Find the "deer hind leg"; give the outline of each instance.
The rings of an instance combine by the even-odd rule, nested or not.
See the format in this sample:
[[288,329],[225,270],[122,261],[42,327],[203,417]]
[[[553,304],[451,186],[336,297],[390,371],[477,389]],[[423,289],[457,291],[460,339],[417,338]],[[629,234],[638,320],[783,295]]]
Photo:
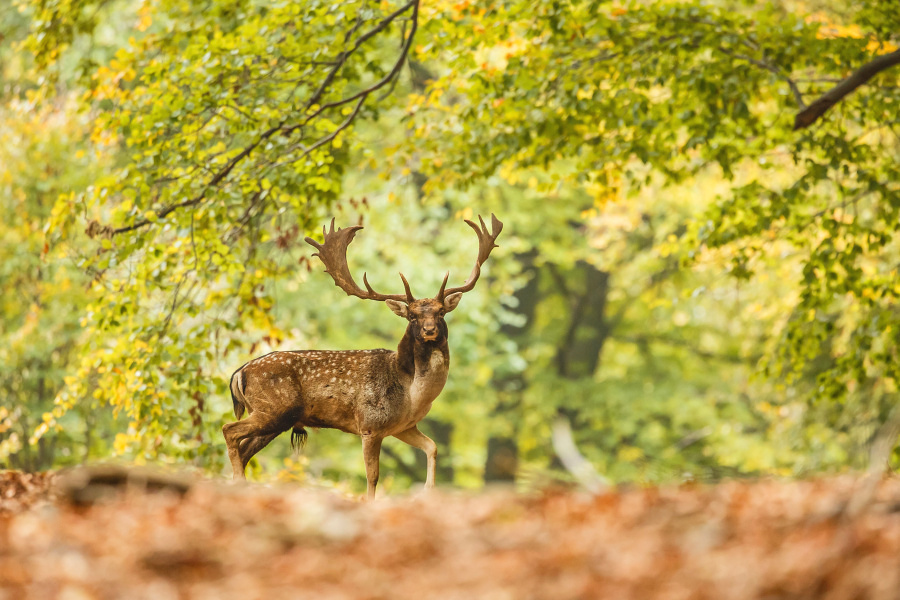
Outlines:
[[[223,433],[228,451],[228,456],[233,468],[233,479],[245,479],[244,469],[250,458],[284,430],[277,427],[277,423],[263,421],[259,418],[262,413],[256,411],[243,420],[223,425]],[[259,438],[267,438],[264,444],[259,444]],[[252,453],[248,454],[251,449]]]
[[434,487],[435,481],[437,447],[434,441],[419,431],[415,425],[413,427],[402,432],[393,435],[394,437],[412,446],[420,449],[425,452],[427,460],[427,472],[425,485],[425,489],[430,489]]
[[249,463],[253,456],[265,447],[281,433],[271,433],[271,434],[256,436],[243,440],[239,447],[239,453],[243,471]]
[[375,496],[375,492],[379,476],[379,469],[380,453],[383,437],[362,436],[363,449],[363,453],[366,470],[367,482],[367,500],[373,500]]

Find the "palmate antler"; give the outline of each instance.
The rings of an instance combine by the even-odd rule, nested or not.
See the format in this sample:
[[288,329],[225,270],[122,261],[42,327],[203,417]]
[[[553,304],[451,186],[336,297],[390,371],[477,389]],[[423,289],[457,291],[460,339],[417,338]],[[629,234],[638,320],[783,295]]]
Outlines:
[[[411,292],[410,287],[404,275],[400,273],[405,289],[405,295],[395,294],[382,294],[374,291],[368,282],[364,273],[363,282],[366,289],[360,288],[353,279],[348,266],[346,252],[356,233],[363,226],[352,226],[335,230],[333,218],[328,232],[323,226],[324,242],[320,244],[308,236],[304,240],[318,250],[316,254],[326,267],[326,272],[331,275],[336,285],[348,294],[363,299],[400,301],[409,304],[415,300]],[[502,230],[503,224],[492,213],[491,218],[491,231],[489,232],[483,220],[479,215],[480,227],[470,220],[464,221],[475,231],[479,241],[479,250],[476,262],[469,277],[462,286],[446,289],[449,273],[445,276],[440,289],[435,299],[442,302],[446,296],[456,293],[467,292],[473,289],[480,275],[482,265],[488,258],[493,248],[498,247],[495,242]]]
[[366,291],[359,287],[352,278],[347,262],[346,252],[357,231],[363,228],[362,226],[352,226],[335,230],[333,218],[328,232],[323,225],[324,242],[320,244],[310,237],[306,237],[305,241],[319,251],[312,256],[318,256],[326,268],[326,273],[330,274],[336,285],[348,294],[363,299],[377,300],[381,301],[390,300],[402,301],[408,304],[414,301],[409,285],[404,275],[400,273],[405,289],[405,295],[397,294],[381,294],[373,290],[367,281],[365,273],[363,279]]
[[477,260],[469,277],[462,286],[444,290],[449,277],[449,272],[445,275],[440,289],[435,299],[442,302],[446,296],[454,293],[471,291],[480,276],[481,266],[488,258],[493,248],[498,247],[495,242],[502,230],[503,225],[492,212],[491,217],[491,232],[489,233],[483,219],[479,216],[480,227],[470,220],[465,221],[477,234],[479,241],[479,250]]

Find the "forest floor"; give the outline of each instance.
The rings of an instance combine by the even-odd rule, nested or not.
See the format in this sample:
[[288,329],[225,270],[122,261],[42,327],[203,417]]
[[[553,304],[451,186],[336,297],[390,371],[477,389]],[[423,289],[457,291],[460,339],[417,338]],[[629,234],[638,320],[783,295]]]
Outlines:
[[332,493],[293,486],[237,485],[164,476],[91,477],[0,471],[0,600],[61,599],[212,599],[339,598],[544,599],[609,598],[613,599],[896,598],[900,595],[900,479],[873,480],[845,477],[798,482],[769,481],[726,482],[719,485],[620,489],[593,496],[578,491],[559,489],[524,495],[505,490],[468,493],[441,490],[427,496],[382,498],[367,504]]

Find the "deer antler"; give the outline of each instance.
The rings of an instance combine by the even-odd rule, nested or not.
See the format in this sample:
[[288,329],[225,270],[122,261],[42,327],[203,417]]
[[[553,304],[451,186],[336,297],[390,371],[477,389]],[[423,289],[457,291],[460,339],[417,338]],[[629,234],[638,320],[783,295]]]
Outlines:
[[491,217],[491,232],[489,233],[483,219],[479,216],[480,227],[470,220],[464,221],[475,231],[479,241],[479,251],[475,265],[469,277],[462,286],[445,290],[446,284],[449,277],[449,271],[445,276],[439,292],[435,299],[442,302],[446,296],[459,292],[467,292],[473,289],[480,275],[480,267],[488,258],[493,248],[498,247],[494,242],[501,232],[503,225],[492,212]]
[[408,304],[414,301],[409,285],[404,275],[400,273],[405,289],[405,294],[381,294],[373,290],[368,282],[365,273],[363,279],[366,291],[359,287],[352,278],[347,262],[346,252],[357,231],[363,228],[362,226],[352,226],[335,230],[333,218],[328,232],[323,225],[324,242],[320,244],[310,237],[306,237],[305,241],[319,251],[312,256],[318,256],[326,268],[326,272],[333,278],[335,285],[350,295],[363,299],[378,300],[394,300],[404,302]]

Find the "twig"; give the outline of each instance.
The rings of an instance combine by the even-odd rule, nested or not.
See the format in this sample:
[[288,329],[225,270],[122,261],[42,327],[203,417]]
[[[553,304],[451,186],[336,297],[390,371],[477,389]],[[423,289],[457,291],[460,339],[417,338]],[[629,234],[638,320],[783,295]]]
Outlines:
[[355,118],[359,112],[367,97],[366,96],[359,99],[351,114],[348,117],[340,126],[327,136],[321,139],[308,148],[304,150],[303,154],[296,160],[303,158],[309,155],[312,151],[333,140],[338,134],[349,126]]
[[197,270],[199,265],[199,263],[195,240],[194,231],[195,211],[191,211],[191,226],[190,230],[191,236],[191,242],[194,258],[194,269]]
[[[161,219],[178,209],[198,204],[203,200],[210,189],[222,181],[240,161],[247,157],[256,147],[273,135],[280,129],[280,125],[271,128],[262,134],[260,138],[247,147],[234,157],[207,183],[199,194],[193,198],[164,208],[156,211],[156,219]],[[134,224],[114,229],[109,233],[113,236],[143,227],[151,223],[149,219],[142,219]]]
[[720,47],[719,51],[736,59],[745,60],[770,72],[787,82],[793,94],[798,105],[801,110],[806,108],[802,95],[796,83],[789,76],[776,66],[755,58],[746,55],[734,53],[726,49]]
[[[413,7],[413,29],[409,38],[410,44],[415,31],[417,23],[418,5],[418,0],[413,0],[392,13],[371,30],[358,38],[353,48],[340,54],[335,65],[322,83],[307,103],[307,109],[317,104],[348,58],[365,42],[388,27],[394,20],[409,9]],[[335,104],[322,106],[308,118],[307,122],[327,108],[347,103],[356,98],[349,98]],[[403,63],[402,59],[408,49],[408,44],[404,49],[404,53],[399,62]]]

